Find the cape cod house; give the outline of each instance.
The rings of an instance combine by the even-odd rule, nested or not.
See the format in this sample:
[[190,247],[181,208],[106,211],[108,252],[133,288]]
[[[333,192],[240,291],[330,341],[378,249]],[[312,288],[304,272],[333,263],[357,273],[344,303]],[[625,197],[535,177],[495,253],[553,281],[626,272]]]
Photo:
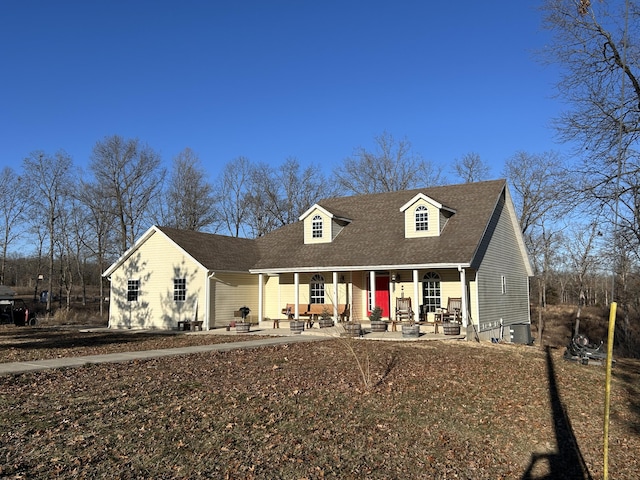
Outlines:
[[249,306],[253,320],[263,324],[270,318],[283,318],[282,309],[292,304],[292,315],[298,318],[304,305],[323,303],[336,319],[347,304],[351,319],[365,319],[374,306],[381,306],[384,317],[393,318],[397,297],[410,297],[414,310],[429,321],[452,298],[460,298],[462,323],[481,338],[493,338],[502,326],[529,324],[529,281],[532,271],[509,191],[504,180],[491,181],[322,200],[307,210],[297,222],[253,240],[153,226],[103,274],[111,280],[109,324],[111,328],[176,328],[182,320],[200,320],[205,329],[226,326],[240,307]]

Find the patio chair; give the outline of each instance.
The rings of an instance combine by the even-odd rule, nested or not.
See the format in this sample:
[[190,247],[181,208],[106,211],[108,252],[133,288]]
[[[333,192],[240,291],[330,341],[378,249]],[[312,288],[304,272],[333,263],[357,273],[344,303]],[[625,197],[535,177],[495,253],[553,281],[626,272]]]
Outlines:
[[401,297],[396,299],[396,306],[395,317],[392,323],[392,331],[396,331],[396,325],[404,321],[408,321],[413,324],[414,320],[414,313],[411,306],[411,297]]
[[447,308],[443,309],[442,318],[442,322],[455,322],[460,323],[461,319],[462,299],[458,297],[459,298],[451,298],[451,296],[448,300]]

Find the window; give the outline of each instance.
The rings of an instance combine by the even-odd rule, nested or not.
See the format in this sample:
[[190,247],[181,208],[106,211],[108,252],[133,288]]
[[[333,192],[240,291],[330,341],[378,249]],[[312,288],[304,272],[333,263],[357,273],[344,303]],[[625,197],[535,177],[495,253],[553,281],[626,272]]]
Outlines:
[[324,278],[321,274],[316,274],[311,278],[310,285],[310,303],[315,304],[324,304],[325,289],[324,284]]
[[506,294],[507,285],[506,284],[506,276],[502,275],[501,278],[501,292],[503,295]]
[[427,272],[423,278],[423,313],[434,312],[441,307],[441,293],[440,278],[438,274],[434,272]]
[[186,300],[186,278],[175,278],[174,281],[174,293],[173,297],[175,302],[182,302]]
[[138,301],[140,282],[139,280],[128,280],[127,287],[127,301],[131,302],[134,301]]
[[323,221],[321,215],[317,215],[313,217],[312,222],[312,238],[322,238],[323,234]]
[[418,206],[415,211],[415,231],[428,231],[428,209],[424,206]]

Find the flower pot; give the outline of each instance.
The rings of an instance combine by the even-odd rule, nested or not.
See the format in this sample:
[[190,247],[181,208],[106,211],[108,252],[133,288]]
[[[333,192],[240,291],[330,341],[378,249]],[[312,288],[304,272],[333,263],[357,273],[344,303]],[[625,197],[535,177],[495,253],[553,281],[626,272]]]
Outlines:
[[290,323],[290,329],[291,333],[296,334],[300,334],[304,331],[304,327],[305,323],[304,321],[297,320],[291,320]]
[[403,324],[402,327],[402,336],[404,337],[408,337],[415,338],[419,337],[420,329],[419,331],[420,327],[419,325],[407,325]]
[[361,324],[359,323],[345,323],[344,326],[346,333],[347,336],[355,337],[359,337],[361,334]]
[[236,322],[236,332],[239,333],[249,333],[251,324],[248,322]]
[[387,330],[387,322],[383,321],[371,321],[371,332],[374,333],[379,333],[386,332]]
[[332,327],[333,325],[333,319],[331,318],[320,318],[319,321],[319,327],[321,328],[325,328]]
[[446,335],[459,335],[460,333],[460,324],[456,322],[446,322],[442,323],[443,333]]

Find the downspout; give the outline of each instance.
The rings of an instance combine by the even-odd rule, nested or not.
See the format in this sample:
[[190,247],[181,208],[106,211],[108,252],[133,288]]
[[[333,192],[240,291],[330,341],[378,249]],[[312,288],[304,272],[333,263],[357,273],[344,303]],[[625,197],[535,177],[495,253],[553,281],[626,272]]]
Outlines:
[[[108,321],[108,325],[107,328],[110,329],[112,328],[111,321],[111,306],[109,305]],[[110,275],[107,279],[109,283],[109,299],[111,300],[113,297],[111,293],[111,277]],[[100,299],[101,305],[103,301],[103,298]]]
[[263,281],[264,283],[264,278],[262,273],[258,274],[259,280],[258,303],[258,324],[261,325],[263,321],[263,313],[264,315],[263,308],[263,292],[264,288]]
[[461,304],[462,324],[464,327],[468,327],[468,310],[467,299],[466,276],[466,270],[459,265],[458,270],[460,275],[461,291]]
[[210,330],[210,326],[211,296],[210,288],[212,279],[215,275],[215,272],[211,271],[206,277],[205,298],[206,307],[205,320],[205,330]]

